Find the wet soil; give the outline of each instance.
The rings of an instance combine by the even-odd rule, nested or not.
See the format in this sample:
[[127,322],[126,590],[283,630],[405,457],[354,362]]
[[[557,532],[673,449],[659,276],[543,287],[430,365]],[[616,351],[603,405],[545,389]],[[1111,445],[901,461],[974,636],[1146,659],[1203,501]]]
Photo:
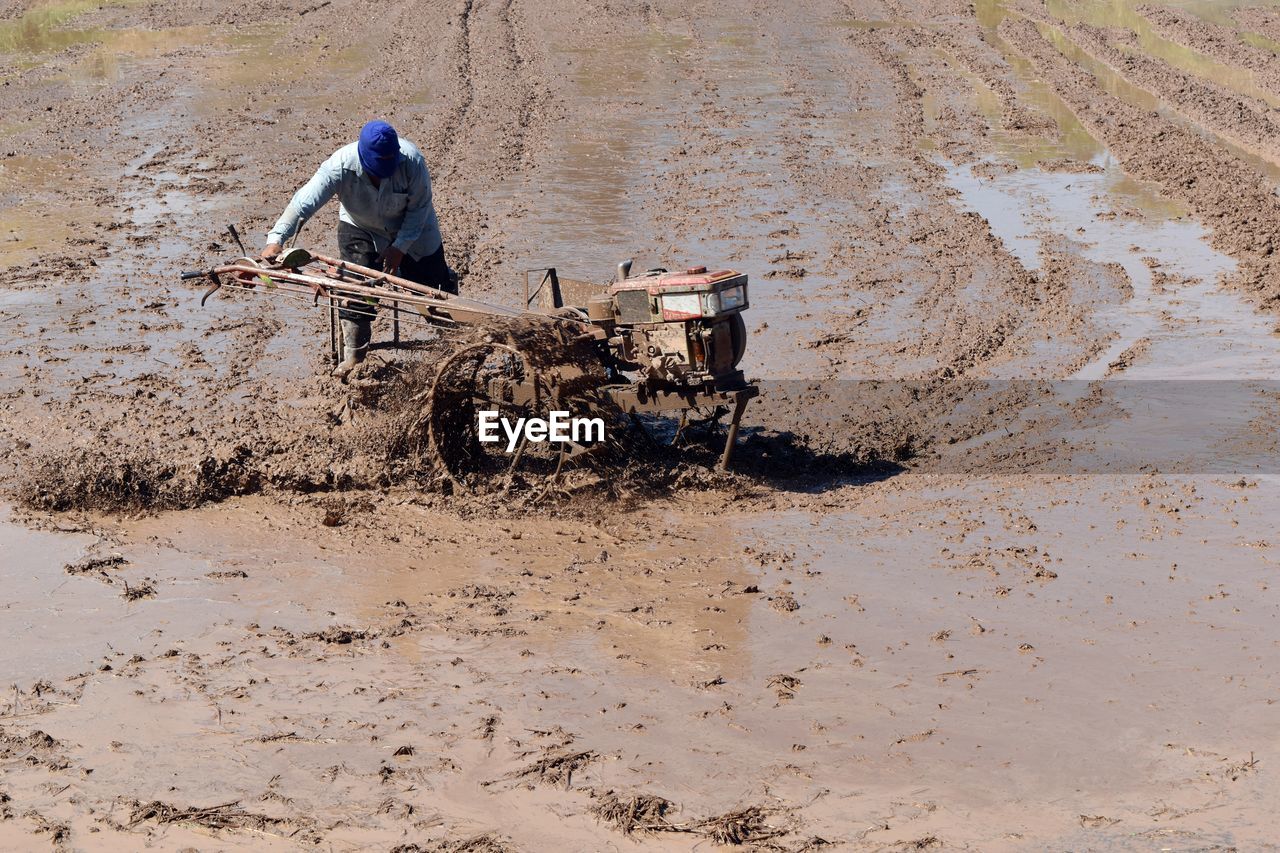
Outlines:
[[[581,4],[549,0],[446,0],[384,4],[377,16],[353,1],[0,3],[0,485],[0,613],[0,847],[18,849],[690,850],[729,844],[754,849],[1265,849],[1274,844],[1276,612],[1272,521],[1278,508],[1276,274],[1280,17],[1265,5],[884,0]],[[314,165],[375,115],[390,119],[428,158],[448,255],[470,296],[519,305],[525,269],[546,266],[599,282],[626,256],[640,267],[727,264],[752,276],[746,371],[765,391],[749,408],[736,472],[714,474],[715,438],[691,430],[681,447],[639,449],[556,495],[448,487],[413,447],[422,381],[458,342],[406,321],[396,349],[383,311],[370,364],[348,385],[328,378],[328,316],[303,304],[232,293],[209,300],[176,275],[240,253],[223,228],[235,221],[255,244]],[[335,210],[306,226],[303,243],[332,249]]]

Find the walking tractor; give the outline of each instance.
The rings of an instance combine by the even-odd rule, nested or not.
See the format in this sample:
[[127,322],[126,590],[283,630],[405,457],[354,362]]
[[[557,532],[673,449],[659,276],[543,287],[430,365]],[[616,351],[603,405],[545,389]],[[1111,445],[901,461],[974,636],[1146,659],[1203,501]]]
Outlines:
[[729,416],[726,440],[718,461],[721,469],[729,468],[744,409],[758,391],[738,368],[747,344],[742,312],[749,306],[746,274],[697,266],[677,273],[658,268],[632,276],[630,260],[619,265],[611,283],[600,285],[561,277],[555,268],[530,269],[525,275],[523,310],[458,296],[390,274],[301,249],[289,250],[270,263],[243,257],[209,270],[182,273],[184,279],[208,278],[211,283],[200,304],[221,288],[296,298],[330,308],[331,345],[335,346],[334,311],[343,304],[376,302],[391,307],[397,342],[401,322],[476,331],[438,364],[433,382],[422,394],[422,433],[455,481],[498,473],[493,467],[542,466],[558,480],[567,460],[597,448],[572,442],[535,448],[524,440],[499,463],[494,460],[495,448],[483,448],[477,439],[480,413],[497,411],[507,418],[545,417],[548,412],[570,410],[586,399],[607,407],[643,431],[642,415],[679,415],[678,437],[692,412],[705,413],[711,423]]

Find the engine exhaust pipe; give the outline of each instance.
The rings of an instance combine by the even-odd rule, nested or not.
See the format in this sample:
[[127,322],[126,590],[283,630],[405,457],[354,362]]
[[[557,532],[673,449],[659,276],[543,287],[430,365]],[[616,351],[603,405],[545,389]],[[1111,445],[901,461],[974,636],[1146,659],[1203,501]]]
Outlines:
[[632,267],[634,260],[632,259],[628,259],[618,264],[617,269],[617,282],[621,283],[626,280]]

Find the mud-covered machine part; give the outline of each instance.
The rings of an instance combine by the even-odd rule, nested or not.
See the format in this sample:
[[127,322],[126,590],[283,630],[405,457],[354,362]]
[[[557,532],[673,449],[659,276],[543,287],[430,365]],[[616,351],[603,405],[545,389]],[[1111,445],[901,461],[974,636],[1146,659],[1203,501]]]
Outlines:
[[384,272],[294,248],[279,261],[268,263],[243,257],[212,269],[182,273],[183,279],[206,278],[212,282],[201,303],[222,288],[309,299],[330,309],[331,324],[337,306],[373,300],[392,306],[398,330],[402,313],[429,325],[448,328],[471,327],[482,331],[513,321],[543,325],[553,345],[591,353],[592,368],[564,373],[548,367],[545,352],[540,359],[496,335],[468,344],[441,363],[423,401],[425,411],[419,426],[431,451],[456,483],[501,473],[509,480],[522,465],[537,470],[555,484],[573,457],[596,450],[596,444],[562,443],[556,448],[532,448],[525,441],[511,453],[505,471],[493,470],[495,461],[476,455],[474,412],[480,404],[516,415],[539,414],[607,400],[613,413],[637,423],[641,415],[679,412],[682,425],[689,411],[712,411],[711,421],[730,416],[718,468],[729,468],[746,404],[759,393],[738,368],[746,348],[746,328],[742,315],[749,305],[747,275],[734,271],[693,267],[679,273],[657,268],[632,276],[630,260],[619,265],[614,279],[606,286],[561,277],[554,267],[526,271],[523,310],[458,296]]

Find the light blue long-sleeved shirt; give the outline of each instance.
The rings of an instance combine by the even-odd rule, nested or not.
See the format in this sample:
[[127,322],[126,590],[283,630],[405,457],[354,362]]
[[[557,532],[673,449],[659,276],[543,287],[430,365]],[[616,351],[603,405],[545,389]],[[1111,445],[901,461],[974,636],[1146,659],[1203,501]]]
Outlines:
[[315,174],[295,195],[267,238],[268,243],[282,244],[300,228],[321,207],[337,193],[340,204],[339,218],[374,235],[376,248],[382,252],[389,243],[416,260],[433,253],[441,247],[441,237],[432,199],[430,176],[423,157],[414,144],[402,138],[399,142],[401,157],[394,173],[375,187],[360,163],[355,142],[340,148],[318,168]]

